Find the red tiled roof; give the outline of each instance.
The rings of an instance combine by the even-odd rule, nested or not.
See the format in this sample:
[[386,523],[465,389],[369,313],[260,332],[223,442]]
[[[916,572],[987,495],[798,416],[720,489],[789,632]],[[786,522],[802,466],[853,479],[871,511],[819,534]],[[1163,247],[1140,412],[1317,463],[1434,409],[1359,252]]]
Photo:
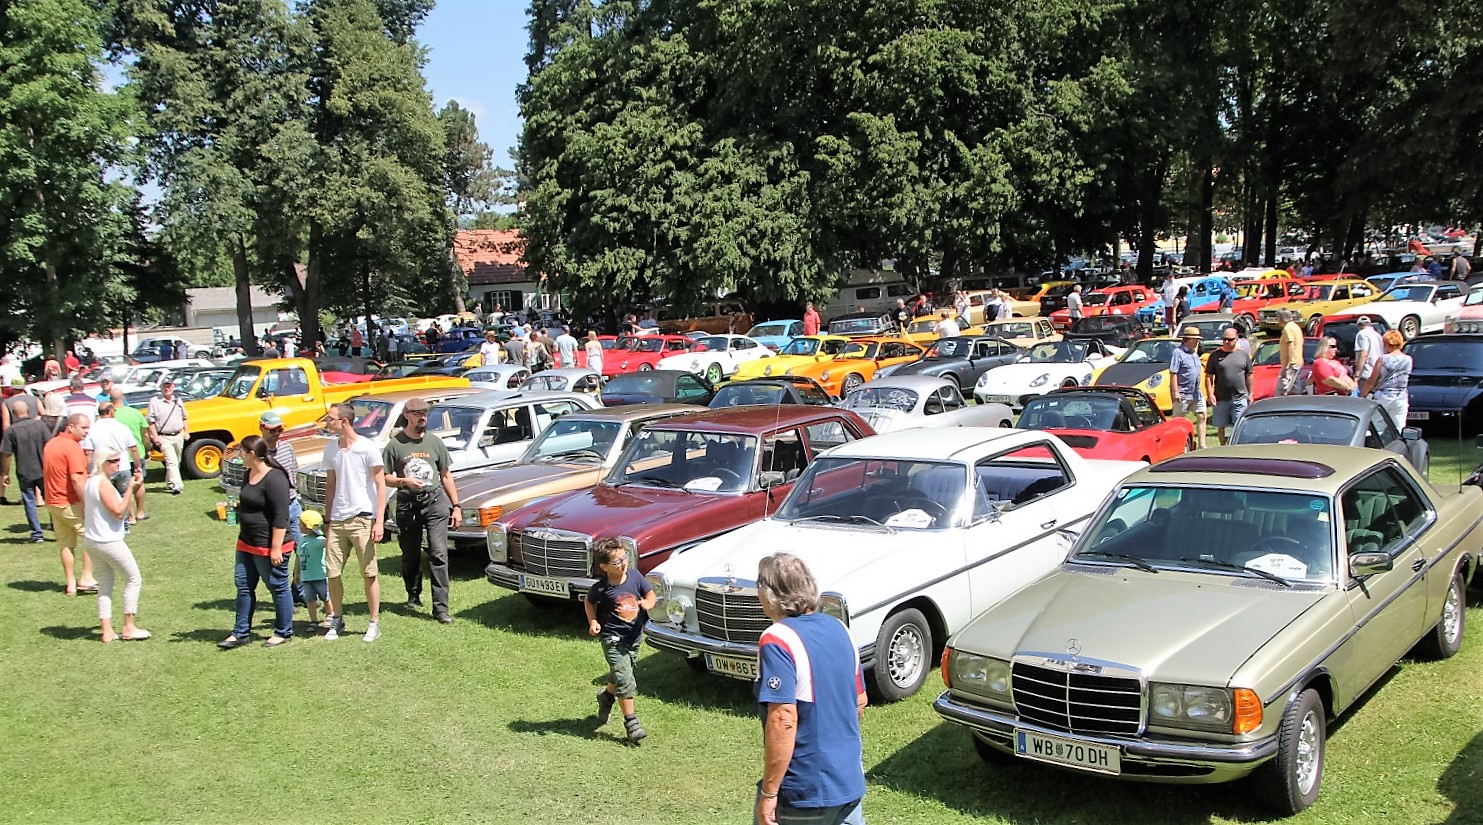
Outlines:
[[515,283],[536,280],[528,274],[524,263],[519,260],[524,251],[525,241],[518,230],[460,230],[455,233],[454,254],[458,264],[470,285],[485,285]]

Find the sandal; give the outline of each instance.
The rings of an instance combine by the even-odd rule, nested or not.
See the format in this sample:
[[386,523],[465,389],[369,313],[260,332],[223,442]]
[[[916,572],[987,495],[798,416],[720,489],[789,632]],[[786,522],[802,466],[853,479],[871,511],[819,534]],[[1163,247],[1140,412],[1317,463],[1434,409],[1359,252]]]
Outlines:
[[233,635],[228,637],[217,644],[218,648],[224,650],[231,650],[245,645],[249,643],[248,638],[239,638]]
[[76,592],[80,594],[96,594],[98,591],[98,585],[95,581],[94,583],[85,585],[81,584],[76,588]]
[[110,637],[105,637],[101,638],[101,642],[105,644],[122,640],[124,638],[119,634],[115,633]]
[[146,630],[136,628],[135,632],[130,635],[121,635],[120,638],[125,641],[142,641],[151,638],[151,633]]

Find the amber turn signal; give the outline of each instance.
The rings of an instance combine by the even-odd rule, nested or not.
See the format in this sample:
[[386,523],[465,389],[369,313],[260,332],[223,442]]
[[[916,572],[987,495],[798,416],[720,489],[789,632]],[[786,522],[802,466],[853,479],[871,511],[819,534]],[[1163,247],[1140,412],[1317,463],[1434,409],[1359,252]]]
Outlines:
[[952,648],[945,646],[943,652],[940,663],[940,671],[945,685],[949,690],[952,687],[948,664],[953,651]]
[[1263,709],[1261,701],[1255,692],[1249,689],[1240,688],[1233,690],[1234,707],[1233,732],[1237,734],[1245,734],[1256,730],[1261,727],[1263,716]]
[[502,514],[502,508],[496,504],[479,508],[479,520],[482,527],[488,527],[497,521]]

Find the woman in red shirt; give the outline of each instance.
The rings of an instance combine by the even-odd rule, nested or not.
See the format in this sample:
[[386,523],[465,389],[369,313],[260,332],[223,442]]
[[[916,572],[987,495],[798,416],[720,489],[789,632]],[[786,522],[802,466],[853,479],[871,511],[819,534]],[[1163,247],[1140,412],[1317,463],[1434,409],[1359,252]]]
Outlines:
[[217,646],[225,650],[248,644],[253,610],[256,603],[255,591],[259,580],[266,580],[274,605],[274,634],[264,643],[268,648],[285,644],[292,636],[293,607],[289,584],[289,559],[295,544],[286,538],[289,521],[290,482],[286,473],[269,451],[266,441],[255,434],[242,439],[240,450],[247,472],[240,494],[238,512],[239,536],[236,549],[235,581],[237,589],[235,623],[231,634]]

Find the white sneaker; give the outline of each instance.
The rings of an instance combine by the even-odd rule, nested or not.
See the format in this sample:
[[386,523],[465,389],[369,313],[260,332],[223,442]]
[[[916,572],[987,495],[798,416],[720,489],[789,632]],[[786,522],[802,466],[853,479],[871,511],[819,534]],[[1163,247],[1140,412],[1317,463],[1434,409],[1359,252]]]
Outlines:
[[379,620],[373,620],[369,622],[363,638],[364,643],[370,643],[376,641],[380,634],[379,625]]
[[343,622],[337,619],[330,619],[328,628],[324,637],[326,641],[334,641],[338,639],[340,634],[343,629]]

